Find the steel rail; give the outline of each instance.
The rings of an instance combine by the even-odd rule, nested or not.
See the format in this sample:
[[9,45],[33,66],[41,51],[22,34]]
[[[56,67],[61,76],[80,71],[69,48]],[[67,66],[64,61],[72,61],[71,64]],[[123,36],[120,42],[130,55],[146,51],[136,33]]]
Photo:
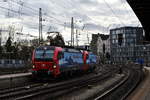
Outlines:
[[70,87],[70,88],[74,86],[80,86],[82,82],[82,84],[84,84],[89,83],[95,81],[99,78],[105,77],[103,76],[107,74],[106,73],[109,73],[110,75],[110,72],[107,72],[103,75],[99,75],[89,76],[88,75],[85,77],[80,78],[82,79],[78,79],[67,82],[58,83],[54,85],[50,85],[33,87],[32,89],[28,88],[30,89],[18,89],[18,91],[16,90],[17,91],[13,91],[10,93],[11,92],[6,92],[7,94],[0,95],[0,99],[14,99],[19,100],[26,99],[30,98],[35,97],[41,94],[52,93],[67,89]]
[[107,100],[110,96],[111,98],[111,100],[115,100],[115,98],[113,98],[114,95],[112,95],[114,92],[115,96],[116,98],[117,94],[115,94],[116,91],[118,90],[118,91],[122,89],[124,87],[130,84],[132,83],[130,83],[133,79],[134,78],[137,80],[131,84],[133,84],[133,85],[130,89],[126,90],[126,93],[122,93],[121,96],[118,94],[119,96],[118,97],[119,99],[117,100],[125,100],[125,99],[138,84],[140,82],[141,76],[141,72],[138,72],[136,69],[136,71],[132,69],[133,70],[129,70],[128,75],[126,78],[117,84],[113,84],[115,85],[110,89],[106,91],[100,95],[95,98],[94,100]]
[[119,87],[125,83],[123,82],[126,82],[129,78],[129,72],[128,72],[126,77],[120,82],[117,84],[115,82],[115,86],[114,86],[108,90],[107,90],[104,92],[99,96],[94,99],[95,100],[99,100],[103,98],[113,91]]
[[101,80],[107,77],[107,75],[111,75],[109,74],[106,75],[105,73],[105,75],[101,76],[103,75],[99,75],[89,78],[80,80],[73,82],[67,83],[59,86],[53,87],[47,89],[42,91],[36,92],[32,94],[27,95],[22,97],[16,98],[16,100],[20,100],[29,99],[36,97],[40,95],[46,94],[50,94],[49,97],[49,98],[53,98],[56,97],[57,92],[63,91],[64,92],[58,95],[60,95],[64,94],[66,92],[70,91],[71,89],[71,91],[75,89],[77,89],[73,87],[78,87],[78,86],[82,87],[82,86],[97,80],[97,79]]

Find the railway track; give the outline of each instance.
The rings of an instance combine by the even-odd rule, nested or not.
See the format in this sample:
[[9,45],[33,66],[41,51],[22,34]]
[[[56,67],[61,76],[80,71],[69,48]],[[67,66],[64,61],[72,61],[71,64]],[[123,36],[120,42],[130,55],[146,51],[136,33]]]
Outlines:
[[87,75],[84,77],[73,80],[72,80],[65,82],[61,82],[53,84],[48,84],[50,83],[44,84],[38,84],[30,86],[23,87],[19,87],[15,89],[13,89],[2,91],[0,93],[0,100],[13,100],[11,99],[18,100],[22,100],[26,99],[27,100],[32,98],[33,99],[37,99],[38,97],[39,96],[47,94],[51,94],[47,97],[53,99],[54,98],[59,95],[63,95],[65,93],[75,90],[75,89],[80,88],[86,86],[91,83],[97,82],[111,76],[114,72],[115,71],[108,71],[110,72],[106,72],[102,74],[97,74],[96,76],[96,74],[92,76]]
[[143,71],[132,69],[129,70],[128,68],[129,73],[128,71],[127,76],[127,77],[117,84],[112,85],[112,88],[108,89],[108,90],[98,96],[99,95],[95,96],[94,100],[125,100],[126,98],[129,94],[130,93],[132,92],[134,88],[138,85],[141,79],[143,73],[141,72]]

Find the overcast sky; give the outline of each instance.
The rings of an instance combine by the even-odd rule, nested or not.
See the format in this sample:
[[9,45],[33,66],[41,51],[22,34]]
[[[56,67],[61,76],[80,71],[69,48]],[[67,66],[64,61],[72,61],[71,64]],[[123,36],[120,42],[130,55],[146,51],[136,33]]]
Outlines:
[[80,44],[88,43],[87,42],[87,35],[88,33],[91,40],[91,34],[94,33],[94,34],[99,33],[109,34],[109,30],[113,28],[124,26],[141,26],[140,22],[139,21],[130,7],[126,1],[127,0],[0,0],[0,19],[1,17],[0,23],[2,28],[5,25],[15,25],[19,32],[22,28],[23,30],[21,31],[28,34],[29,33],[33,35],[38,35],[38,12],[39,8],[42,8],[43,18],[46,21],[43,21],[43,31],[44,37],[47,31],[51,31],[55,30],[61,32],[65,40],[66,41],[70,40],[70,25],[71,17],[74,17],[75,23],[75,28],[78,29],[81,35],[79,36]]

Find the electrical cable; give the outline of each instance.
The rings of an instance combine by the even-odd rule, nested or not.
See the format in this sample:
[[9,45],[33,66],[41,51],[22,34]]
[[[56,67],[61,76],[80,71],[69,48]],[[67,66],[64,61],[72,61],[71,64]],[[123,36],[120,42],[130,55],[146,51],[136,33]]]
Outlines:
[[[7,10],[12,12],[20,14],[19,13],[18,11],[7,8],[0,6],[1,9]],[[21,14],[29,16],[28,15],[27,13],[21,13],[20,11]]]
[[[23,5],[13,0],[10,1],[13,2],[21,6],[23,6],[29,9],[31,10],[29,11],[35,12],[33,13],[38,12],[36,14],[37,16],[39,11],[36,9],[35,9],[32,7],[25,5]],[[58,19],[54,17],[49,15],[44,15],[50,18],[52,18],[59,22],[61,22],[61,20],[58,20]],[[42,12],[45,13],[44,9]]]
[[111,11],[115,17],[119,20],[120,24],[122,24],[124,27],[125,25],[120,19],[118,16],[118,14],[117,16],[113,9],[106,1],[107,0],[103,0],[106,5]]

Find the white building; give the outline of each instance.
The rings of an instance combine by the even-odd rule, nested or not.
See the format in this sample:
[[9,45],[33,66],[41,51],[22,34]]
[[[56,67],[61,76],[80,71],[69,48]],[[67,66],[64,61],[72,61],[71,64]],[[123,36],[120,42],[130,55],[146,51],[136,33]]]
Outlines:
[[100,56],[106,56],[108,53],[110,56],[110,39],[109,35],[100,34],[97,41],[97,54]]

